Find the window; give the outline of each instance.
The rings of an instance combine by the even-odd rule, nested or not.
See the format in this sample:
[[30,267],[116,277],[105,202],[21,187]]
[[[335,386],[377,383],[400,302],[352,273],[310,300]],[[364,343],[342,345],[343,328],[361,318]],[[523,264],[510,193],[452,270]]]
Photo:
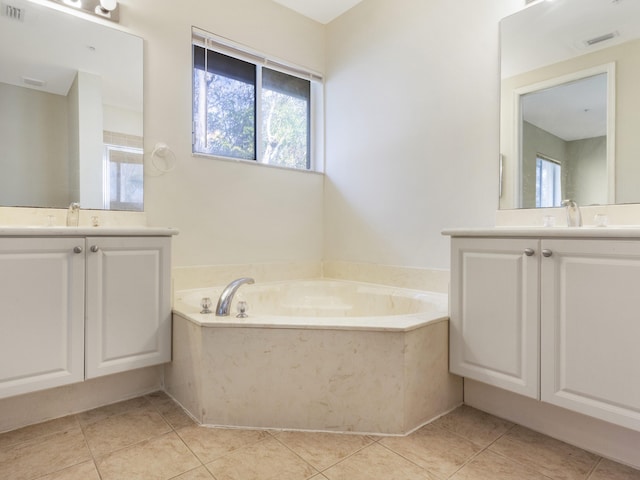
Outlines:
[[103,201],[105,209],[143,211],[143,160],[142,137],[127,135],[104,131],[104,157],[103,161],[104,173],[103,177],[104,185],[104,197]]
[[561,206],[562,199],[561,184],[561,166],[559,162],[543,156],[538,155],[536,159],[536,207],[556,207]]
[[194,29],[193,44],[193,153],[254,161],[264,164],[307,170],[319,170],[321,154],[321,102],[322,88],[321,77],[265,58],[222,42],[211,35]]

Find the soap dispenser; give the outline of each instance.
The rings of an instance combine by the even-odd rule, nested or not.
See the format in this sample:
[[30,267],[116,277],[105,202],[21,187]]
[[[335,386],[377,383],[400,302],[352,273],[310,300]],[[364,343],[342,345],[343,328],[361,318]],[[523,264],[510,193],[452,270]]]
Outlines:
[[67,216],[66,225],[69,227],[78,227],[79,223],[80,203],[74,202],[69,205]]

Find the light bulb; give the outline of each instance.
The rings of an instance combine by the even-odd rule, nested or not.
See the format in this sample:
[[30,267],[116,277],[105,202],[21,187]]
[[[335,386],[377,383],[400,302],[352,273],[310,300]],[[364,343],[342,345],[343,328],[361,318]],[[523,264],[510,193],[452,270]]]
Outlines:
[[116,9],[118,4],[116,0],[100,0],[100,7],[105,13],[110,12]]

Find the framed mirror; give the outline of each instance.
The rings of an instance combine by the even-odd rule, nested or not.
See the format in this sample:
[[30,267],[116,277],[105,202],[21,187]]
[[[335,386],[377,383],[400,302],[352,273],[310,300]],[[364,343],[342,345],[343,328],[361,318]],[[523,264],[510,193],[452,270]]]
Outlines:
[[[65,208],[72,202],[79,202],[82,208],[141,211],[143,205],[143,39],[117,29],[42,4],[19,0],[3,2],[0,20],[0,206]],[[8,3],[20,12],[12,16]]]
[[640,77],[640,2],[629,0],[539,0],[501,22],[501,154],[500,209],[554,207],[564,198],[572,198],[582,205],[622,203],[640,203],[640,159],[636,158],[640,149],[640,137],[635,132],[640,123],[640,98],[636,86]]

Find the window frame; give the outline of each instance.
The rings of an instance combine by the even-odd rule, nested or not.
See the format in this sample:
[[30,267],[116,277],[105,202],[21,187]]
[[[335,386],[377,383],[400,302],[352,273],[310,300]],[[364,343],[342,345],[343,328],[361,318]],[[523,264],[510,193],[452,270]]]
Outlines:
[[[192,138],[192,156],[218,159],[237,162],[247,162],[268,167],[305,172],[317,172],[322,173],[324,169],[324,80],[321,74],[260,53],[244,46],[196,27],[192,27],[191,55],[192,59],[191,70],[192,84],[192,120],[191,124]],[[206,153],[195,151],[196,139],[196,123],[194,103],[194,77],[195,63],[194,46],[198,46],[207,49],[251,64],[256,67],[256,95],[254,115],[255,121],[255,159],[246,159]],[[263,157],[262,96],[263,83],[262,78],[262,71],[263,67],[272,70],[309,81],[310,85],[309,113],[307,137],[308,148],[307,168],[301,168],[270,164],[260,161]]]

